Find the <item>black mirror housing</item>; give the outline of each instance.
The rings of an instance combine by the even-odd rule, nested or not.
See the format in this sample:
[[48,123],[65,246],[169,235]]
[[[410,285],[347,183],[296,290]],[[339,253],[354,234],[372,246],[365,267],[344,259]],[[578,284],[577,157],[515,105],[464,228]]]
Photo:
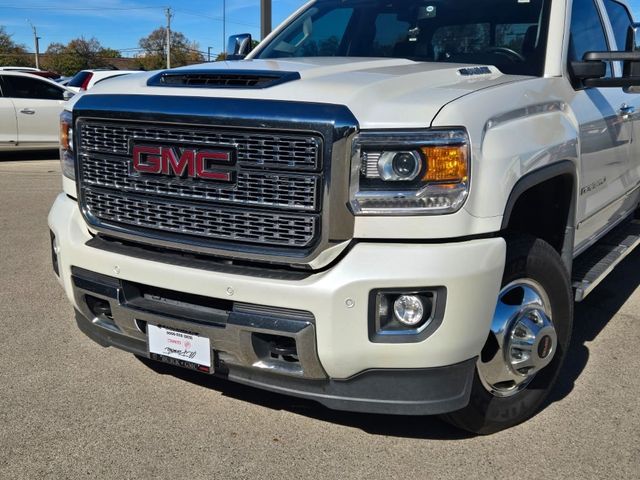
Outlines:
[[[574,79],[581,81],[585,87],[599,87],[604,88],[609,87],[628,88],[640,86],[640,77],[636,73],[640,74],[640,51],[634,52],[586,52],[582,62],[571,62]],[[623,75],[617,78],[603,78],[606,74],[606,62],[617,62],[615,61],[624,62]]]
[[[630,27],[627,42],[627,46],[626,50],[629,52],[640,53],[640,24],[636,23]],[[623,70],[623,76],[628,77],[640,77],[640,62],[625,62]]]
[[580,62],[571,62],[571,68],[573,77],[582,81],[590,79],[598,79],[604,77],[606,74],[606,63],[602,61],[582,61]]
[[243,34],[239,34],[231,36],[229,38],[226,51],[226,60],[240,60],[245,58],[252,50],[252,35],[248,33]]

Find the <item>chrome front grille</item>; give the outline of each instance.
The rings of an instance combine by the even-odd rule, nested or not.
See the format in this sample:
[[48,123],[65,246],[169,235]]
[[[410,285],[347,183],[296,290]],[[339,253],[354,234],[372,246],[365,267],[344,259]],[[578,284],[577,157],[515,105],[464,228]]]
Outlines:
[[[171,237],[171,243],[179,243],[205,245],[209,242],[229,242],[285,248],[311,248],[320,238],[323,187],[322,138],[319,134],[278,132],[195,126],[190,127],[156,124],[80,119],[77,123],[80,198],[86,218],[94,227],[120,233],[125,232],[131,237]],[[184,146],[233,149],[237,159],[232,183],[227,183],[175,176],[145,174],[133,170],[132,147],[142,143],[160,144],[180,149]]]

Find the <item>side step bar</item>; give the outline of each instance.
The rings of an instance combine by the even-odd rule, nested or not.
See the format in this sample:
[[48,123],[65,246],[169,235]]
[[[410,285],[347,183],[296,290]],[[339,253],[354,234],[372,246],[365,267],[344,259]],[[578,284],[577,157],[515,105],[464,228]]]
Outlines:
[[617,227],[604,237],[597,243],[574,260],[573,271],[573,287],[575,291],[575,301],[579,302],[585,299],[589,293],[601,283],[611,271],[635,249],[640,243],[640,220],[632,220]]

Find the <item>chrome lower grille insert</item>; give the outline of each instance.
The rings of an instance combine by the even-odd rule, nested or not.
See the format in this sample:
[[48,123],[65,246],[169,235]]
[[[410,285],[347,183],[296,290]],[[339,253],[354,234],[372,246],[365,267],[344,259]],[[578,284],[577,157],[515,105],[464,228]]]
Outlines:
[[91,216],[104,221],[141,228],[220,240],[266,244],[283,247],[306,247],[313,241],[317,226],[318,215],[301,215],[271,212],[261,212],[249,210],[233,210],[199,204],[179,203],[175,202],[169,203],[149,197],[133,195],[123,195],[102,190],[87,188],[84,194],[85,205]]

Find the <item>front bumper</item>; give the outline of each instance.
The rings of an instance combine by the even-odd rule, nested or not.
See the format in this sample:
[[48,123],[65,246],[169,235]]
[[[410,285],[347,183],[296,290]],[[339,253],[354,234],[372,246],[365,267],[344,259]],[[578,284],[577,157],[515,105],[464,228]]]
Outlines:
[[[315,399],[334,409],[394,413],[430,414],[459,409],[467,403],[474,362],[486,340],[504,267],[505,243],[499,238],[444,244],[357,243],[333,268],[300,279],[290,280],[215,272],[109,252],[86,245],[93,238],[82,219],[76,202],[62,193],[57,199],[50,213],[49,225],[56,239],[59,278],[70,300],[78,312],[78,323],[86,334],[103,345],[112,345],[137,354],[148,356],[144,333],[134,321],[145,314],[125,315],[129,323],[114,329],[87,310],[83,289],[74,282],[72,271],[84,270],[120,282],[129,282],[231,302],[307,312],[307,324],[299,330],[283,332],[305,347],[299,350],[301,368],[286,370],[253,355],[247,345],[252,333],[283,334],[278,325],[225,325],[226,334],[210,333],[213,348],[228,352],[219,371],[230,379],[270,390]],[[375,343],[370,341],[368,327],[369,294],[374,289],[430,287],[445,287],[447,294],[444,316],[438,329],[423,341],[410,343]]]

